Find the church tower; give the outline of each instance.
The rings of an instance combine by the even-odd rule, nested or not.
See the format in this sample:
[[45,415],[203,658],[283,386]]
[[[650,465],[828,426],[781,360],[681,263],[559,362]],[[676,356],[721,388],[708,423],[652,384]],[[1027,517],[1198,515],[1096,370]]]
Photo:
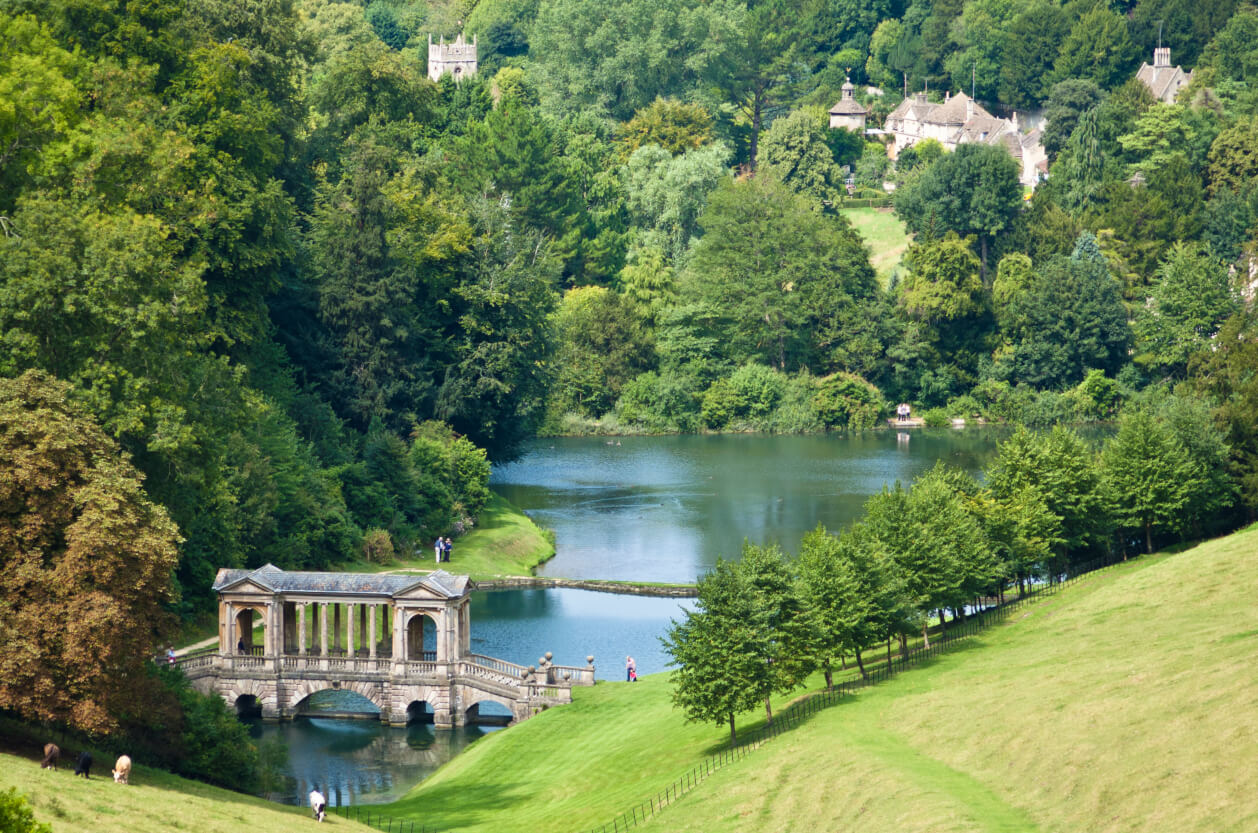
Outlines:
[[471,44],[466,43],[461,32],[454,42],[448,45],[444,43],[444,36],[434,45],[430,32],[428,39],[428,77],[436,83],[444,73],[450,73],[456,82],[475,75],[477,71],[477,42],[475,34]]

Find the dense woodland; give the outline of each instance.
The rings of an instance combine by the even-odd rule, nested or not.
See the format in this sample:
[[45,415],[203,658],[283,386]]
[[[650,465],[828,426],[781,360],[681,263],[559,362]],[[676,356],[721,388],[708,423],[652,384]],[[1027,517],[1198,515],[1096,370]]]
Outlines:
[[[1167,402],[1196,402],[1189,431],[1158,434],[1191,461],[1222,453],[1229,505],[1258,508],[1258,323],[1250,306],[1258,234],[1258,9],[1226,0],[1140,2],[783,0],[508,0],[344,3],[321,0],[0,0],[0,461],[0,534],[7,604],[23,597],[22,620],[68,663],[46,669],[84,688],[135,685],[141,644],[207,606],[215,568],[265,564],[309,570],[402,550],[475,523],[493,461],[511,459],[538,432],[756,430],[791,432],[869,427],[896,401],[910,401],[932,420],[975,415],[1035,425],[1165,412]],[[995,112],[1044,108],[1051,175],[1028,202],[1003,148],[920,144],[891,165],[882,144],[825,124],[849,72],[877,120],[908,90],[971,90]],[[885,286],[843,212],[845,168],[865,196],[895,182],[894,209],[916,236],[902,266]],[[91,710],[22,693],[22,654],[5,641],[0,707],[105,732],[137,717],[102,695]],[[427,38],[463,31],[479,37],[480,73],[460,84],[426,79]],[[1156,104],[1132,75],[1160,41],[1195,75],[1177,104]],[[135,620],[118,623],[119,601],[100,592],[125,580]],[[61,641],[73,608],[79,641]]]

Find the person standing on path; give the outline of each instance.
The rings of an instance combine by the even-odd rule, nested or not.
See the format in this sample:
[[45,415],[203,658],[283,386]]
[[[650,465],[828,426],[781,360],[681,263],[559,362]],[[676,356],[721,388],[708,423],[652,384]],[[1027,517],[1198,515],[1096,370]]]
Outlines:
[[443,544],[443,560],[448,563],[451,559],[452,547],[452,542],[450,538],[446,537]]
[[437,563],[441,563],[444,549],[444,544],[443,539],[439,536],[436,540],[434,545],[435,557]]
[[636,665],[632,656],[626,656],[626,680],[632,682],[636,682]]

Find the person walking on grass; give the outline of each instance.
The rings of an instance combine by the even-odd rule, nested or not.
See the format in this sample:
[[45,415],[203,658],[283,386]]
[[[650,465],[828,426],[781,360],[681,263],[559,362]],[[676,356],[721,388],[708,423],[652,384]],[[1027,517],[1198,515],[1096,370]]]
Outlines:
[[636,682],[636,664],[632,656],[626,656],[626,679],[630,682]]
[[450,563],[452,550],[452,542],[450,538],[446,537],[443,543],[443,560]]

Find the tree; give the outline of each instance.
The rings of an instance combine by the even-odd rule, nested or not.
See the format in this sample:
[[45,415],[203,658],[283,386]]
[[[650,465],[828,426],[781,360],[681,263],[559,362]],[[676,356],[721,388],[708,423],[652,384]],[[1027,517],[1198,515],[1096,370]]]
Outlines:
[[51,833],[52,829],[51,824],[38,822],[24,795],[18,792],[17,787],[11,787],[0,793],[0,831],[7,833]]
[[971,250],[969,243],[950,232],[944,239],[923,242],[912,247],[906,255],[907,274],[901,286],[899,302],[908,317],[923,324],[939,354],[967,373],[973,373],[984,348],[984,340],[991,328],[991,316],[983,292],[980,263]]
[[808,619],[807,632],[810,652],[824,672],[827,688],[833,688],[833,659],[851,651],[854,655],[862,676],[866,676],[861,652],[897,632],[907,613],[901,578],[886,550],[863,526],[858,524],[838,536],[831,535],[821,526],[804,536],[797,568],[802,599]]
[[782,118],[777,119],[764,136],[761,148],[761,159],[765,173],[778,178],[794,191],[812,200],[819,210],[824,207],[836,209],[842,196],[843,175],[825,140],[823,119],[809,112],[797,110]]
[[1092,451],[1076,433],[1062,426],[1057,426],[1047,433],[1036,433],[1023,427],[999,445],[996,460],[988,471],[988,483],[994,498],[999,501],[1015,501],[1024,490],[1033,489],[1043,500],[1048,512],[1060,519],[1061,527],[1054,548],[1061,555],[1088,551],[1102,542],[1107,528],[1107,509],[1098,468]]
[[704,107],[667,98],[657,98],[649,105],[636,111],[633,117],[619,130],[626,157],[633,154],[638,148],[648,144],[657,145],[675,155],[704,146],[713,140],[713,119]]
[[804,647],[807,622],[792,573],[777,545],[762,547],[744,543],[742,554],[737,566],[752,604],[751,623],[759,639],[758,650],[762,662],[748,683],[764,703],[767,722],[772,723],[771,694],[788,692],[801,685],[813,667]]
[[1224,190],[1244,192],[1258,176],[1258,116],[1253,116],[1237,123],[1220,132],[1211,145],[1208,158],[1209,165],[1208,176],[1210,194],[1217,194]]
[[729,179],[729,149],[720,142],[674,156],[658,145],[645,145],[631,154],[623,170],[623,186],[626,207],[637,231],[635,247],[639,249],[655,248],[667,256],[670,264],[681,263],[694,238],[699,234],[699,218],[706,206],[709,196],[719,184]]
[[601,287],[581,287],[567,291],[555,314],[553,324],[557,337],[555,380],[550,389],[551,407],[561,413],[574,413],[597,418],[612,408],[625,383],[651,365],[653,356],[649,337],[631,305],[617,292]]
[[1092,79],[1067,79],[1053,84],[1044,108],[1045,125],[1042,136],[1042,142],[1051,164],[1065,147],[1083,114],[1095,107],[1103,100],[1104,94]]
[[1049,95],[1053,64],[1059,54],[1062,42],[1070,32],[1070,20],[1067,13],[1060,5],[1044,0],[1032,0],[1015,15],[1008,25],[1003,60],[1000,66],[1000,101],[1012,107],[1032,107]]
[[1175,243],[1158,270],[1158,281],[1154,284],[1148,303],[1138,314],[1135,325],[1139,353],[1135,361],[1174,377],[1182,377],[1187,371],[1189,356],[1209,347],[1224,322],[1238,310],[1238,302],[1231,289],[1227,271],[1220,262],[1201,250],[1199,244]]
[[904,220],[910,231],[920,235],[938,237],[951,230],[962,236],[976,235],[980,245],[980,259],[984,281],[986,277],[989,243],[996,236],[1010,228],[1023,202],[1018,165],[1003,147],[981,144],[963,144],[931,165],[917,180],[897,189],[894,201],[896,213]]
[[1153,553],[1153,529],[1181,529],[1183,524],[1181,514],[1203,474],[1181,446],[1149,412],[1142,409],[1124,415],[1117,434],[1106,444],[1101,457],[1103,477],[1112,498],[1116,518],[1123,527],[1143,532],[1147,553]]
[[0,636],[0,705],[30,720],[57,720],[85,732],[110,732],[117,727],[121,715],[133,712],[154,695],[146,664],[174,623],[166,608],[172,601],[170,577],[176,563],[179,533],[164,511],[150,502],[130,461],[84,411],[72,402],[69,386],[35,370],[16,378],[0,380],[0,552],[5,552],[5,568],[0,576],[0,601],[6,626]]
[[[1258,513],[1258,343],[1253,310],[1244,308],[1224,324],[1210,350],[1200,352],[1190,359],[1190,381],[1197,393],[1212,397],[1218,403],[1214,410],[1214,418],[1222,439],[1229,447],[1228,468],[1241,500],[1251,519]],[[1190,448],[1197,444],[1188,442]]]
[[682,301],[705,303],[719,318],[713,323],[729,357],[738,363],[757,359],[781,369],[808,366],[816,356],[812,326],[834,327],[841,316],[857,317],[876,291],[875,279],[862,241],[844,218],[819,214],[803,199],[772,178],[760,176],[748,181],[725,183],[714,192],[700,223],[706,233],[695,246],[681,284]]
[[685,713],[687,720],[729,724],[731,744],[736,742],[735,715],[757,707],[762,691],[752,682],[766,675],[762,649],[763,635],[757,632],[759,617],[745,581],[736,563],[718,560],[714,570],[698,582],[695,609],[686,611],[683,622],[673,621],[662,643],[676,669],[671,675],[673,703]]
[[1099,3],[1079,17],[1062,43],[1055,67],[1054,77],[1059,80],[1070,78],[1089,78],[1103,89],[1112,89],[1129,75],[1136,59],[1136,49],[1130,38],[1127,21],[1119,14]]

